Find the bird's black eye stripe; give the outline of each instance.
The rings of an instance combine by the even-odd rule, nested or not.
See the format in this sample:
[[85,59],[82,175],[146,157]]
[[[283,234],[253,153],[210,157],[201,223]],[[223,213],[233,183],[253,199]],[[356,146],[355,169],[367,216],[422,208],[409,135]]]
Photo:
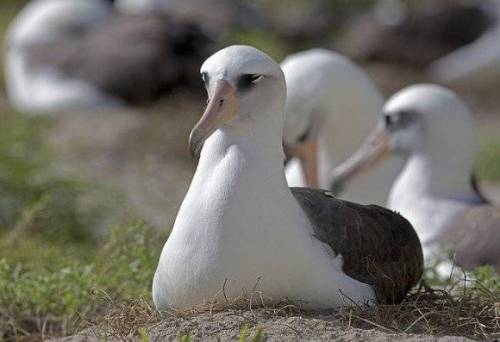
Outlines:
[[401,128],[406,127],[410,125],[415,121],[415,117],[414,113],[410,112],[403,111],[393,114],[388,114],[384,115],[384,122],[386,127],[387,127],[396,128],[394,127]]
[[238,78],[237,85],[238,90],[242,91],[247,90],[253,87],[263,76],[258,74],[244,74]]
[[385,126],[387,126],[385,127],[391,126],[391,125],[394,121],[391,115],[384,115]]

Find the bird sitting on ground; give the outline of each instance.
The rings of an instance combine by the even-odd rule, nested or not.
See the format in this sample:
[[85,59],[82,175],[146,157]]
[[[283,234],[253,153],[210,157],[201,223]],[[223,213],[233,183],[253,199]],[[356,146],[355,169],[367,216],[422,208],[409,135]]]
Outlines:
[[201,156],[194,177],[176,218],[173,229],[163,249],[153,282],[153,299],[157,308],[188,308],[204,302],[221,301],[222,291],[227,299],[246,295],[250,299],[254,291],[259,292],[266,303],[276,303],[286,298],[304,308],[329,308],[364,303],[399,303],[419,280],[423,269],[421,248],[417,235],[409,223],[400,215],[375,205],[367,206],[335,199],[329,191],[304,188],[288,188],[283,167],[284,154],[282,144],[286,88],[284,75],[279,65],[263,52],[248,46],[231,46],[216,53],[204,62],[201,68],[209,99],[206,110],[190,134],[190,146],[193,156]]

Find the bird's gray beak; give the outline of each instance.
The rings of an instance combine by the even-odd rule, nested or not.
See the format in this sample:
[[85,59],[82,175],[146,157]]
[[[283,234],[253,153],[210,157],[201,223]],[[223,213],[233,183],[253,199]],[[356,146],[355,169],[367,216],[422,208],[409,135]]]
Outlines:
[[389,138],[383,124],[380,123],[372,132],[366,140],[354,154],[340,165],[334,169],[332,176],[332,188],[342,188],[342,184],[344,183],[354,176],[376,164],[387,157],[389,153]]
[[213,86],[209,99],[208,105],[201,118],[191,131],[189,138],[189,145],[192,156],[195,157],[199,156],[205,140],[217,129],[236,115],[239,110],[239,100],[236,94],[236,90],[230,83],[225,80],[217,80]]

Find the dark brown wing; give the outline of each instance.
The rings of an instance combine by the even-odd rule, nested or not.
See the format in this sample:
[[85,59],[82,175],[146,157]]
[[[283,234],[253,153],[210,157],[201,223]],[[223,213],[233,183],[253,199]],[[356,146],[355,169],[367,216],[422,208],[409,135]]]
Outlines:
[[420,242],[416,233],[409,222],[400,215],[384,208],[374,205],[367,206],[337,199],[327,191],[304,188],[290,188],[293,194],[311,221],[315,235],[318,239],[327,244],[338,254],[343,255],[343,270],[348,276],[373,286],[379,303],[398,303],[403,300],[406,294],[420,280],[423,270],[423,258]]
[[439,244],[444,246],[448,245],[453,248],[455,260],[458,266],[468,269],[472,269],[478,266],[485,265],[492,265],[500,272],[500,207],[496,207],[491,205],[479,205],[466,210],[452,221],[442,233],[437,236],[436,240]]
[[79,39],[66,39],[56,44],[33,47],[32,52],[32,65],[52,64],[68,76],[88,81],[107,94],[121,99],[130,104],[139,105],[152,102],[174,87],[187,84],[199,79],[198,67],[208,54],[210,40],[197,25],[163,16],[121,16],[117,15],[110,22],[95,30],[89,31]]

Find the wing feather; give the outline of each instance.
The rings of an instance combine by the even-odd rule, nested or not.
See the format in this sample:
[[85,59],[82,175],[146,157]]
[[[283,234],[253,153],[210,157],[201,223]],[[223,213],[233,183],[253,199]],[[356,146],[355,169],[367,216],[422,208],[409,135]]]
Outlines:
[[436,238],[435,242],[444,246],[448,245],[453,249],[455,258],[457,265],[466,269],[472,269],[478,266],[485,265],[492,265],[500,272],[500,208],[492,205],[485,204],[469,208],[456,217]]
[[210,39],[197,25],[164,16],[124,16],[116,15],[109,23],[97,29],[88,31],[78,37],[70,36],[60,42],[33,46],[31,52],[33,66],[53,65],[69,77],[86,80],[108,94],[121,99],[132,105],[139,105],[152,102],[179,84],[188,84],[199,78],[198,73],[199,64],[208,54]]
[[332,196],[330,192],[305,188],[291,188],[292,192],[311,222],[316,238],[329,245],[335,253],[342,255],[344,261],[343,270],[348,276],[373,286],[379,303],[397,303],[403,300],[406,294],[420,280],[423,270],[423,259],[421,246],[417,235],[410,223],[400,215],[384,208],[374,205],[367,206],[337,199]]

